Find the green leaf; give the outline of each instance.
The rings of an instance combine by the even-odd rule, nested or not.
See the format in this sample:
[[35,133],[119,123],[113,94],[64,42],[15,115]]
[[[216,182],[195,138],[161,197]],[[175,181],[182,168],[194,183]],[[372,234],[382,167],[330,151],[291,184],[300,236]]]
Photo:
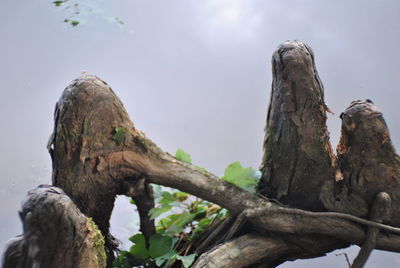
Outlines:
[[239,162],[233,162],[225,169],[224,176],[220,178],[241,188],[249,191],[255,193],[255,187],[257,184],[260,176],[259,175],[259,171],[256,170],[250,167],[246,168],[243,168]]
[[167,212],[172,209],[172,206],[168,205],[163,205],[163,206],[155,208],[152,208],[149,212],[150,219],[154,219],[161,215],[162,214],[166,212]]
[[[159,223],[157,227],[163,227],[161,228],[162,230],[166,229],[175,223],[179,218],[179,214],[172,214],[160,219]],[[158,228],[157,228],[158,230],[160,229]]]
[[149,250],[150,255],[152,258],[156,258],[162,256],[166,254],[173,249],[173,241],[171,237],[158,234],[155,234],[150,237]]
[[66,22],[70,23],[71,25],[75,27],[76,26],[80,24],[80,21],[74,20],[67,20]]
[[161,205],[171,205],[169,204],[173,203],[173,201],[166,199],[163,198],[159,201],[155,203],[157,203]]
[[217,218],[225,218],[229,216],[229,211],[224,208],[222,209],[221,209],[217,216]]
[[182,202],[188,199],[189,196],[190,195],[184,192],[176,192],[172,195],[181,202]]
[[53,4],[55,4],[55,6],[60,6],[65,2],[63,1],[53,1]]
[[178,201],[176,197],[169,192],[165,191],[161,194],[163,198],[163,199],[169,201],[173,202],[174,201]]
[[192,160],[189,154],[184,151],[180,148],[176,151],[175,156],[175,158],[180,161],[190,164],[192,164]]
[[199,221],[198,226],[198,228],[202,228],[206,227],[210,224],[212,220],[209,218],[203,218],[203,219]]
[[178,255],[177,254],[176,259],[181,260],[184,267],[187,268],[191,266],[191,265],[194,261],[197,254],[189,254],[191,255],[183,256]]
[[114,260],[113,265],[112,267],[119,268],[131,268],[134,264],[135,261],[134,258],[130,252],[126,251],[120,251],[116,259]]
[[197,226],[193,231],[191,237],[191,239],[197,238],[199,234],[203,233],[212,221],[212,219],[210,218],[203,218],[198,222]]
[[175,234],[179,234],[179,233],[183,232],[184,228],[183,226],[179,226],[175,224],[171,224],[165,231],[165,234],[171,235]]
[[126,136],[126,132],[124,128],[120,127],[115,127],[114,130],[115,132],[113,136],[112,137],[113,140],[117,142],[118,145],[122,144],[125,140]]
[[149,256],[149,252],[146,247],[146,243],[145,238],[143,234],[139,233],[129,238],[129,240],[135,244],[136,245],[131,246],[130,250],[129,252],[135,257],[139,259],[147,259]]
[[159,257],[155,258],[155,262],[158,267],[161,267],[166,260],[175,260],[176,258],[177,252],[176,252],[173,250],[170,251],[164,255]]
[[180,214],[179,217],[175,223],[176,225],[184,227],[186,225],[194,219],[197,215],[196,213],[193,214],[189,212],[184,212]]

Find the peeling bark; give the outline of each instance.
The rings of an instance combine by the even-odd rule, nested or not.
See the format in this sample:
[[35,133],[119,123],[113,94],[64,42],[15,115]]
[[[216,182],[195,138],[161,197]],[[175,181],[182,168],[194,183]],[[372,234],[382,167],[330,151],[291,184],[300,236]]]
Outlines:
[[2,268],[24,268],[33,267],[64,268],[87,268],[85,267],[95,268],[106,267],[106,258],[104,246],[104,238],[94,223],[83,214],[79,210],[69,197],[59,188],[43,185],[29,192],[28,197],[24,202],[20,214],[21,219],[23,223],[23,235],[14,238],[8,244],[4,256]]
[[288,41],[279,46],[273,55],[272,60],[273,78],[271,95],[266,124],[264,144],[264,153],[261,168],[263,174],[259,190],[268,197],[276,199],[281,203],[293,207],[322,212],[324,208],[318,197],[324,181],[331,179],[334,175],[333,163],[334,158],[329,140],[329,136],[326,126],[326,113],[328,109],[324,102],[324,89],[315,66],[313,52],[309,46],[299,41],[290,42]]
[[389,194],[391,201],[390,217],[384,221],[395,226],[400,226],[400,160],[391,142],[390,135],[382,114],[374,104],[369,100],[364,101],[354,101],[341,116],[342,120],[342,132],[340,142],[337,149],[339,166],[342,176],[333,181],[327,183],[321,195],[325,205],[329,210],[347,213],[366,218],[376,196],[379,192],[385,192]]

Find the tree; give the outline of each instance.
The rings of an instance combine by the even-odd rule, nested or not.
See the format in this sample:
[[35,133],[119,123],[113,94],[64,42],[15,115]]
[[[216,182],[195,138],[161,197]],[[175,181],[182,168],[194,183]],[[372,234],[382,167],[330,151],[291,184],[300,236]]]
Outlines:
[[[265,131],[264,154],[261,167],[262,175],[256,195],[220,179],[203,169],[180,160],[163,151],[134,126],[122,104],[107,83],[94,76],[85,74],[72,82],[64,91],[56,106],[54,131],[49,143],[49,150],[53,160],[53,185],[59,187],[33,191],[23,207],[22,219],[24,226],[24,235],[13,242],[5,252],[5,267],[27,267],[27,262],[49,267],[61,261],[67,267],[79,266],[78,255],[60,254],[85,243],[88,250],[86,264],[79,267],[101,267],[105,265],[102,256],[106,252],[108,266],[111,266],[116,245],[109,231],[109,222],[116,194],[124,194],[133,198],[139,209],[142,232],[148,241],[155,232],[154,221],[147,216],[154,204],[149,183],[172,187],[216,204],[230,211],[230,216],[217,227],[204,233],[202,242],[190,250],[200,255],[191,267],[273,267],[288,260],[319,257],[333,250],[355,244],[362,247],[352,267],[362,267],[374,248],[396,252],[400,252],[399,226],[399,199],[400,161],[394,150],[383,116],[370,100],[353,102],[342,115],[342,132],[337,156],[333,154],[326,125],[326,114],[329,110],[324,101],[324,90],[316,69],[312,50],[304,43],[296,41],[280,44],[272,58],[273,81]],[[81,239],[96,231],[94,227],[87,231],[88,217],[92,218],[105,238],[105,250],[98,246],[100,239]],[[68,208],[73,208],[75,217],[65,219]],[[49,226],[49,232],[43,232],[43,226]],[[55,190],[60,199],[52,197]],[[44,263],[49,259],[54,260],[52,264]],[[44,216],[31,217],[40,213]]]

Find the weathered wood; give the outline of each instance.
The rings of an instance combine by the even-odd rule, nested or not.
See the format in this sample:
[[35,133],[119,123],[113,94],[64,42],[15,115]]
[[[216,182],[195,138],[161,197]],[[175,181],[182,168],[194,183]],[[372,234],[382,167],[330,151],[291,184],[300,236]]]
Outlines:
[[258,263],[266,258],[275,256],[276,252],[284,252],[290,247],[286,242],[279,239],[267,238],[257,235],[251,234],[247,234],[226,243],[217,246],[205,254],[204,254],[193,264],[192,268],[208,268],[231,267],[239,268],[243,267],[247,267]]
[[[388,230],[388,234],[376,236],[376,248],[400,252],[400,236],[391,233],[400,233],[400,229],[390,227],[353,216],[364,216],[368,213],[352,215],[329,212],[313,212],[290,208],[295,207],[315,211],[333,210],[328,204],[336,202],[334,192],[341,173],[337,171],[335,157],[332,152],[325,123],[327,107],[324,102],[322,84],[319,79],[311,49],[302,42],[284,42],[273,55],[274,79],[267,121],[264,155],[262,166],[263,175],[259,189],[267,198],[254,195],[222,180],[210,173],[177,160],[160,149],[133,125],[121,102],[107,84],[95,76],[83,75],[67,87],[56,106],[54,132],[48,145],[53,161],[53,183],[63,189],[83,212],[97,223],[106,240],[108,267],[112,262],[115,246],[109,233],[109,222],[116,194],[130,195],[137,202],[141,217],[141,229],[147,237],[154,232],[154,222],[148,219],[147,214],[152,205],[152,195],[147,183],[154,183],[175,188],[215,203],[229,210],[232,216],[239,216],[250,223],[248,232],[263,234],[262,243],[269,243],[268,249],[274,249],[274,255],[264,255],[245,265],[258,264],[259,260],[269,267],[288,260],[320,256],[334,249],[353,244],[362,245],[366,239],[365,226]],[[392,160],[398,158],[372,154],[377,170],[382,166],[393,168]],[[344,175],[358,155],[343,154],[340,159],[340,167]],[[369,191],[356,190],[358,198],[368,204]],[[395,202],[398,190],[387,191]],[[269,200],[274,198],[290,207],[283,207]],[[231,248],[231,241],[226,241],[220,248]],[[249,245],[241,249],[245,252],[255,250]],[[329,196],[320,201],[321,191]],[[227,255],[219,257],[227,261],[232,258]],[[376,136],[362,136],[365,141]],[[390,169],[386,167],[385,174],[389,174]],[[212,250],[205,255],[214,254]],[[386,178],[398,178],[394,175]],[[248,243],[242,239],[242,245]],[[232,236],[234,241],[239,238]]]
[[339,240],[320,240],[319,247],[319,251],[313,251],[312,248],[308,249],[307,247],[315,243],[315,238],[311,237],[294,237],[281,234],[264,236],[256,233],[252,233],[240,236],[228,242],[218,245],[202,255],[200,257],[193,266],[193,268],[238,267],[276,267],[284,261],[305,258],[320,257],[326,255],[320,252],[328,252],[334,249],[340,248],[340,244],[343,248],[346,244],[341,244]]
[[3,268],[26,268],[37,267],[60,268],[98,268],[106,266],[106,258],[104,246],[104,238],[94,222],[81,213],[72,201],[60,188],[42,185],[28,193],[28,198],[24,201],[20,215],[23,225],[23,235],[17,237],[10,241],[4,254],[3,263]]
[[354,101],[341,116],[342,120],[342,132],[340,142],[337,149],[338,153],[338,160],[341,176],[327,183],[321,195],[325,205],[329,210],[342,212],[352,214],[361,217],[366,217],[377,193],[382,192],[388,193],[391,199],[391,215],[387,222],[395,226],[400,226],[400,161],[391,142],[390,135],[382,114],[374,104],[369,100],[364,101]]
[[126,195],[132,198],[136,204],[139,215],[140,223],[140,227],[139,231],[143,233],[148,242],[151,236],[156,233],[155,228],[154,220],[150,219],[149,214],[150,210],[155,207],[153,195],[153,191],[151,185],[143,178],[137,180],[134,178],[127,178],[124,182],[122,186],[123,190],[121,191]]
[[316,211],[323,211],[324,207],[319,198],[319,194],[324,182],[331,179],[334,175],[333,164],[335,160],[329,140],[329,135],[326,125],[326,113],[328,109],[324,101],[324,89],[317,72],[315,65],[313,52],[309,46],[299,41],[291,42],[287,41],[280,45],[273,55],[272,59],[273,79],[265,132],[264,147],[264,153],[261,168],[263,174],[259,188],[260,192],[289,206]]
[[[117,247],[117,243],[109,233],[109,222],[113,207],[116,194],[127,194],[137,199],[138,207],[144,220],[152,204],[153,200],[151,191],[139,191],[133,189],[137,187],[137,180],[142,178],[140,172],[131,172],[127,174],[122,166],[112,164],[119,161],[118,156],[107,158],[112,153],[126,150],[141,151],[142,145],[134,143],[130,137],[136,131],[122,103],[107,84],[99,78],[88,75],[84,75],[73,81],[64,91],[56,106],[54,131],[49,142],[49,149],[53,162],[53,184],[63,189],[85,215],[92,217],[106,238],[106,244],[109,266],[112,264],[113,254]],[[142,224],[142,229],[147,237],[154,232],[154,221],[147,219],[145,228]]]

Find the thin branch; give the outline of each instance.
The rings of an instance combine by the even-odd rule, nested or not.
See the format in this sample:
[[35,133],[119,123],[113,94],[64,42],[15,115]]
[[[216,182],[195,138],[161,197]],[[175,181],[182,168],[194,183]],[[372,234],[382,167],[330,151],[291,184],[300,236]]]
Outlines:
[[[366,263],[371,253],[376,245],[376,239],[379,232],[379,228],[375,227],[369,227],[367,233],[366,238],[358,254],[353,263],[352,268],[362,268]],[[370,213],[370,218],[375,221],[381,222],[385,220],[389,217],[390,211],[391,199],[389,195],[384,192],[379,192],[376,197]]]
[[339,256],[343,255],[345,257],[346,263],[347,263],[349,268],[351,268],[351,264],[347,253],[343,252],[335,254],[335,256]]

